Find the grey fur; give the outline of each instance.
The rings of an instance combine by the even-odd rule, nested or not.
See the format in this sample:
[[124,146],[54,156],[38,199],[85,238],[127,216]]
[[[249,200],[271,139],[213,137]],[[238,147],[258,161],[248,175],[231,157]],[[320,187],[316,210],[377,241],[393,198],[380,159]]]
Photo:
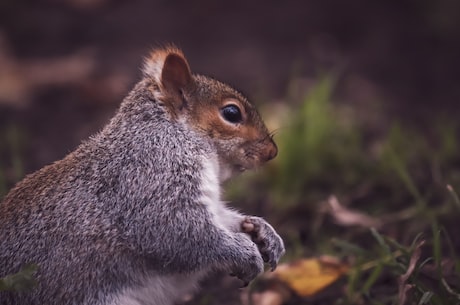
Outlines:
[[[40,267],[37,276],[38,286],[29,292],[0,292],[0,305],[22,304],[43,305],[170,304],[183,292],[179,285],[183,285],[185,290],[195,285],[198,279],[214,270],[223,270],[236,275],[247,283],[263,271],[263,261],[257,245],[239,228],[245,216],[219,206],[220,217],[225,218],[224,224],[216,223],[214,212],[201,201],[203,195],[202,174],[204,170],[203,158],[221,160],[215,141],[192,128],[184,121],[172,120],[162,103],[152,92],[152,80],[146,78],[139,83],[123,102],[117,114],[103,130],[86,141],[66,157],[28,176],[13,188],[0,205],[0,277],[17,272],[25,263],[35,263]],[[282,241],[274,231],[269,235],[275,244],[270,264],[276,264],[284,251]]]

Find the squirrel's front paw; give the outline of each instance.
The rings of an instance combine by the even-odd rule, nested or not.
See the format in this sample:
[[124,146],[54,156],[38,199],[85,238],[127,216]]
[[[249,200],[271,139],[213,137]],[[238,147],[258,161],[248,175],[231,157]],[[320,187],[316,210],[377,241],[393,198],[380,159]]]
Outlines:
[[241,233],[236,233],[242,237],[239,239],[238,254],[231,269],[231,275],[235,276],[239,279],[243,281],[243,287],[247,286],[250,282],[256,278],[259,274],[263,272],[264,268],[264,263],[260,253],[256,246],[248,237]]
[[272,271],[275,269],[281,257],[285,252],[284,244],[283,241],[270,224],[269,224],[263,219],[259,217],[251,216],[247,216],[241,224],[242,231],[250,235],[253,241],[258,247],[264,261],[270,265]]

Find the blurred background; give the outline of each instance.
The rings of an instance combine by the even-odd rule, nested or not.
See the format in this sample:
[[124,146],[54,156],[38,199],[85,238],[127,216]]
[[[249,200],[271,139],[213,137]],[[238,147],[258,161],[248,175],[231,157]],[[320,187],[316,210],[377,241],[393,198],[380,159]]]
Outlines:
[[[408,265],[420,232],[426,242],[424,254],[437,268],[435,279],[448,278],[440,271],[443,260],[449,260],[456,275],[460,269],[457,257],[460,247],[456,223],[460,205],[455,189],[460,189],[459,126],[460,2],[455,0],[353,1],[328,0],[286,1],[235,1],[67,0],[1,0],[0,5],[0,196],[26,174],[66,155],[84,139],[101,128],[113,114],[123,98],[140,78],[143,58],[153,47],[173,43],[184,50],[193,72],[212,76],[239,89],[258,105],[280,148],[279,157],[264,169],[231,182],[226,195],[243,211],[267,217],[280,231],[288,247],[286,261],[327,254],[351,266],[378,260],[384,247],[368,228],[376,227],[381,234],[407,250],[397,263]],[[367,269],[352,277],[350,272],[332,289],[335,302],[365,304],[381,299],[382,293],[391,299],[380,304],[400,300],[402,286],[396,281],[405,270],[383,263],[381,270]],[[410,298],[443,304],[456,297],[454,281],[446,281],[449,289],[432,285],[430,281],[413,276],[408,281],[417,288]],[[217,284],[207,283],[218,292],[199,295],[190,300],[191,304],[229,304],[239,299],[238,292],[221,292],[226,283]],[[328,297],[321,295],[287,302],[323,304]],[[351,283],[364,285],[365,290],[351,289]],[[351,246],[362,248],[363,252],[353,252]]]

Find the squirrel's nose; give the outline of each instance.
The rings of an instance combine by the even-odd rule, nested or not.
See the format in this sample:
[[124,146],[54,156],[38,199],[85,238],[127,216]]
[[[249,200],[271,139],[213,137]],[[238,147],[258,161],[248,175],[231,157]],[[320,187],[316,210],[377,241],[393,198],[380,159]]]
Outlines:
[[273,159],[277,156],[278,150],[276,145],[272,140],[270,147],[268,149],[266,157],[266,161],[269,161]]

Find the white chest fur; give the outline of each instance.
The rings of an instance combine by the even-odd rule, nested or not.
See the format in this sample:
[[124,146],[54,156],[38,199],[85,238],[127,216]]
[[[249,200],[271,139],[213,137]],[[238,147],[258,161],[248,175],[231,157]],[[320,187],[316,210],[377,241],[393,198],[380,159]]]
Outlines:
[[217,159],[218,158],[204,158],[202,162],[203,170],[201,176],[201,194],[200,202],[207,207],[208,210],[212,217],[213,221],[216,226],[222,226],[221,217],[222,211],[224,207],[220,199],[219,165]]
[[239,226],[242,220],[243,216],[237,212],[226,207],[224,202],[221,201],[220,180],[225,179],[225,176],[230,172],[227,170],[219,167],[219,164],[216,158],[203,159],[203,169],[201,185],[202,194],[201,203],[206,206],[212,218],[214,225],[221,228],[221,229],[233,231],[239,231]]

